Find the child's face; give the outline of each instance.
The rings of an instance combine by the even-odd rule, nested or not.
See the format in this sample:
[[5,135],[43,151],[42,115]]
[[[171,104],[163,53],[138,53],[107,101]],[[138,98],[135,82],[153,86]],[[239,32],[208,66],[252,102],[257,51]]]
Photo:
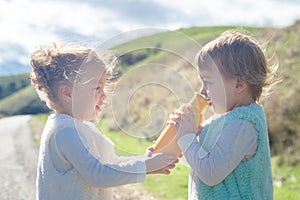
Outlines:
[[212,66],[208,68],[207,69],[199,70],[200,79],[202,83],[202,87],[200,93],[205,96],[210,100],[211,105],[213,108],[215,113],[222,114],[223,114],[231,110],[235,107],[235,94],[236,80],[234,79],[228,79],[223,77],[216,66]]
[[77,118],[81,120],[90,120],[95,119],[98,117],[101,110],[104,104],[104,100],[106,99],[106,96],[104,92],[104,88],[106,80],[106,76],[104,71],[100,76],[100,77],[95,73],[90,74],[90,78],[84,80],[77,84],[76,85],[73,90],[73,106],[72,104],[73,115]]

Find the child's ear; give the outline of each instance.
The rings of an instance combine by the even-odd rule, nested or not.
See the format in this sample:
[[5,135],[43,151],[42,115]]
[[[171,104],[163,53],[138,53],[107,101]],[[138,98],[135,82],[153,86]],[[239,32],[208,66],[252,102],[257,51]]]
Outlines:
[[59,88],[58,93],[59,97],[67,103],[71,103],[72,101],[72,88],[70,86],[63,84],[64,85],[60,85]]
[[236,84],[236,92],[237,94],[241,94],[248,86],[246,82],[247,81],[245,81],[241,79],[237,79]]

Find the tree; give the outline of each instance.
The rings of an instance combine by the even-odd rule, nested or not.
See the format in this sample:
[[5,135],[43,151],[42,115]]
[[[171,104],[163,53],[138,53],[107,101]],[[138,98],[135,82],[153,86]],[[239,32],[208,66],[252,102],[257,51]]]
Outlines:
[[16,85],[16,83],[14,82],[10,82],[8,86],[8,89],[10,93],[12,93],[16,91],[17,90]]
[[1,85],[0,86],[0,100],[3,96],[3,89]]

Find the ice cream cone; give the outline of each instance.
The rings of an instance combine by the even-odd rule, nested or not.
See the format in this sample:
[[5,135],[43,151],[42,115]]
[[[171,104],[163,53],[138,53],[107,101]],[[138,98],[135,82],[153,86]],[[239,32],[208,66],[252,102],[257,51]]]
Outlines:
[[[180,155],[181,151],[178,145],[177,144],[177,139],[176,128],[173,126],[168,124],[162,132],[153,146],[154,152],[159,152],[173,154]],[[209,104],[202,96],[196,93],[192,99],[188,105],[189,105],[193,113],[196,127],[200,127],[204,119],[204,118],[203,114],[205,109]],[[184,113],[186,113],[186,107],[184,106],[179,109]]]

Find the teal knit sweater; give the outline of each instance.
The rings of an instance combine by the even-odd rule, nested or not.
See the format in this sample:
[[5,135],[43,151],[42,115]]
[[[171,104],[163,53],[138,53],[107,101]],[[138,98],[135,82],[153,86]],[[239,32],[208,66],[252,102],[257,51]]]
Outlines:
[[[258,132],[258,146],[255,155],[249,159],[241,162],[222,182],[214,186],[209,186],[204,183],[197,177],[196,184],[197,191],[196,194],[197,199],[214,200],[236,200],[240,199],[245,200],[268,200],[273,199],[273,187],[271,170],[269,142],[267,124],[263,109],[259,104],[252,104],[250,105],[237,108],[225,115],[213,121],[204,127],[200,136],[200,144],[206,151],[210,152],[216,142],[221,130],[230,122],[237,119],[244,119],[250,121]],[[191,188],[193,177],[193,172],[191,171],[190,183],[189,184]],[[189,191],[191,191],[190,187]]]

